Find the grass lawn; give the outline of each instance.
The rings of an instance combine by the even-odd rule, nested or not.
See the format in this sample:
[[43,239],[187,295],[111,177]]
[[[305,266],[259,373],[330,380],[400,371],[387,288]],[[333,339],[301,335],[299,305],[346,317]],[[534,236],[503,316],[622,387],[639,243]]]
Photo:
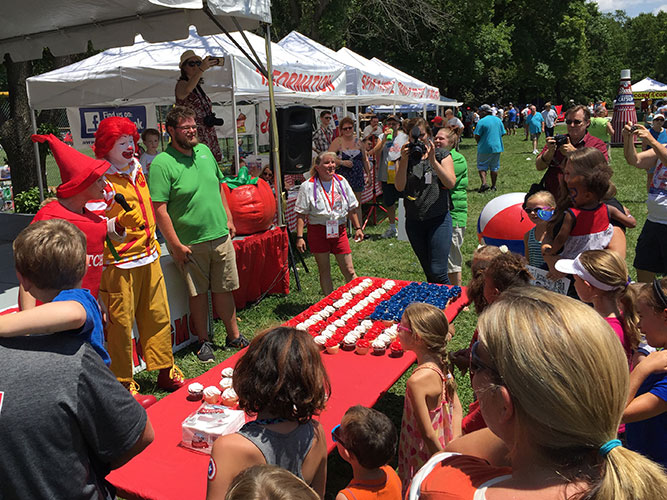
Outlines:
[[[467,228],[463,251],[467,261],[463,271],[463,280],[466,284],[470,278],[469,259],[477,245],[476,225],[479,214],[486,203],[496,196],[511,192],[525,192],[533,182],[538,182],[543,173],[536,171],[531,141],[523,141],[523,129],[517,135],[505,137],[505,152],[502,154],[497,193],[476,193],[480,183],[475,165],[476,151],[474,139],[464,139],[460,149],[468,161],[469,173],[468,204],[469,208]],[[408,242],[381,239],[380,235],[387,227],[386,221],[375,227],[369,226],[367,232],[371,238],[361,243],[352,243],[354,265],[358,275],[419,281],[425,278]],[[304,257],[310,273],[299,266],[302,291],[297,293],[292,279],[292,292],[286,296],[269,296],[257,305],[238,311],[239,326],[242,333],[250,339],[257,331],[277,325],[304,310],[321,298],[316,265],[312,256],[308,254]],[[646,174],[630,166],[623,160],[622,148],[613,148],[612,153],[613,180],[618,190],[617,198],[637,219],[638,227],[627,232],[627,263],[633,277],[632,263],[636,241],[646,217]],[[402,412],[406,381],[411,369],[379,401],[376,408],[388,415],[399,429]],[[351,478],[351,468],[334,451],[329,459],[327,498],[334,498],[338,490],[343,488]],[[467,347],[476,323],[476,314],[471,310],[460,314],[455,322],[456,334],[451,343],[451,350]],[[177,362],[187,377],[198,376],[208,368],[197,361],[194,350],[190,348],[176,353]],[[166,395],[155,386],[156,373],[141,373],[136,377],[144,392],[155,394],[158,398]],[[224,332],[220,322],[216,322],[213,343],[220,348],[214,352],[219,363],[234,353],[224,351]],[[458,392],[465,409],[472,399],[469,377],[457,373]],[[47,166],[49,172],[56,172],[49,176],[49,185],[57,185],[59,181],[53,159],[49,156]],[[343,278],[334,263],[332,267],[335,287],[343,284]],[[565,125],[558,125],[556,133],[565,133]],[[542,137],[540,147],[545,144]]]

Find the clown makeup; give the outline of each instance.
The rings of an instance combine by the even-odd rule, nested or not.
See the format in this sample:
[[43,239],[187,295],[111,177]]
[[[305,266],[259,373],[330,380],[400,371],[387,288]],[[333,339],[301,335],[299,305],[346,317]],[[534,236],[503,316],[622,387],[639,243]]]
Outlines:
[[123,135],[118,138],[113,147],[109,152],[106,159],[118,169],[125,170],[130,163],[131,163],[135,153],[135,145],[133,137],[130,135]]

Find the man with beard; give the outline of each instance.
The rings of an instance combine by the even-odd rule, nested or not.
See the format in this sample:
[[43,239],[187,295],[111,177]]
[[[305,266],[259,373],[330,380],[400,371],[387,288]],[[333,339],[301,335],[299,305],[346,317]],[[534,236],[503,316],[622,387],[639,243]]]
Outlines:
[[235,234],[235,229],[227,201],[221,183],[223,176],[209,148],[203,144],[199,144],[194,112],[187,107],[175,106],[166,116],[166,128],[172,139],[166,150],[152,161],[149,185],[159,227],[166,240],[169,251],[184,277],[188,289],[190,312],[195,332],[201,342],[198,356],[201,362],[214,362],[214,353],[207,328],[208,320],[208,290],[211,290],[214,308],[220,315],[227,332],[226,347],[242,348],[248,345],[248,341],[239,333],[232,291],[239,287],[234,248],[231,240]]

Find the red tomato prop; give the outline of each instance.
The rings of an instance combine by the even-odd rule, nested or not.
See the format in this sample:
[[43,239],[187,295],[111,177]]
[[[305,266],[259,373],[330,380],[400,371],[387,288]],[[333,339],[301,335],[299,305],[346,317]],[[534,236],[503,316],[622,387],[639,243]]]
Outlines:
[[229,204],[237,234],[242,235],[252,234],[265,231],[272,225],[276,211],[276,200],[269,184],[262,179],[258,179],[257,185],[249,184],[243,185],[230,190],[226,183],[222,184]]

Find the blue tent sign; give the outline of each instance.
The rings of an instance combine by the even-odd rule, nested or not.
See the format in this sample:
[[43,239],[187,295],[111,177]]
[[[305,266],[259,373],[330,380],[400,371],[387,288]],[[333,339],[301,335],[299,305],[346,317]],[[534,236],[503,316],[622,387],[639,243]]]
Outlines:
[[146,108],[143,106],[128,106],[126,107],[107,107],[79,108],[81,135],[81,139],[93,139],[101,121],[106,118],[114,116],[126,117],[134,123],[140,134],[146,127]]

